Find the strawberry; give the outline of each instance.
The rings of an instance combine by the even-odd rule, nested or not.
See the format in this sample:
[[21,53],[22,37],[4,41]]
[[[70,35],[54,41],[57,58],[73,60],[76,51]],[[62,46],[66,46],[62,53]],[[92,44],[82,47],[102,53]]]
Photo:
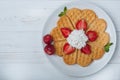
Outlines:
[[49,44],[45,46],[44,49],[45,53],[49,55],[51,55],[55,53],[55,49],[53,45]]
[[71,44],[66,43],[63,48],[64,53],[66,54],[70,54],[74,52],[75,50],[75,48],[71,46],[69,45]]
[[79,31],[81,29],[86,30],[87,28],[87,22],[83,19],[79,21],[78,21],[76,25],[76,27]]
[[98,36],[97,33],[98,32],[92,31],[88,31],[86,34],[90,42],[91,41],[92,42],[96,40]]
[[52,43],[53,39],[51,35],[49,34],[48,34],[44,36],[43,39],[44,43],[48,44]]
[[91,52],[91,46],[87,44],[86,45],[86,46],[82,48],[81,47],[81,52],[83,52],[85,54],[90,54]]
[[73,30],[71,30],[68,28],[61,28],[61,31],[64,37],[67,38],[72,31]]

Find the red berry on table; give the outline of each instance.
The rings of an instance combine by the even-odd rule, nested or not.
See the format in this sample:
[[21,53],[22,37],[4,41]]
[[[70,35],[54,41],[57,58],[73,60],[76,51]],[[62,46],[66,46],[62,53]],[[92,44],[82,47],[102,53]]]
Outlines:
[[44,51],[49,55],[51,55],[55,53],[55,49],[53,45],[48,44],[48,45],[45,46]]
[[91,52],[91,46],[87,44],[86,45],[86,46],[81,49],[81,53],[82,52],[85,54],[90,54]]
[[43,39],[44,43],[48,44],[52,43],[53,39],[51,35],[49,34],[48,34],[44,36]]
[[92,31],[88,31],[86,34],[90,42],[91,41],[92,42],[96,40],[98,36],[97,33],[98,32]]
[[84,30],[88,29],[87,28],[87,22],[83,19],[79,21],[78,21],[76,25],[76,28],[79,30],[83,29]]
[[67,38],[72,31],[73,30],[71,30],[68,28],[61,28],[61,31],[64,37]]
[[75,50],[75,48],[71,46],[67,43],[66,43],[63,48],[64,53],[66,54],[70,54],[74,52]]

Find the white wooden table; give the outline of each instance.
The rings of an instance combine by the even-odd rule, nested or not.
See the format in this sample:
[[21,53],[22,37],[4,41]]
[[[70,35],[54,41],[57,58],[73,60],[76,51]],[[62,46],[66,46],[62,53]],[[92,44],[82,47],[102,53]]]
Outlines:
[[85,80],[120,80],[120,53],[119,55],[120,49],[120,22],[120,1],[118,0],[92,0],[90,1],[104,9],[111,17],[115,25],[117,32],[117,37],[118,39],[116,51],[112,59],[106,67],[102,70],[94,75],[83,78],[76,78],[67,76],[62,74],[55,69],[48,61],[43,53],[41,42],[41,35],[43,27],[44,24],[50,14],[61,5],[76,0],[18,0],[0,0],[0,80],[57,80]]

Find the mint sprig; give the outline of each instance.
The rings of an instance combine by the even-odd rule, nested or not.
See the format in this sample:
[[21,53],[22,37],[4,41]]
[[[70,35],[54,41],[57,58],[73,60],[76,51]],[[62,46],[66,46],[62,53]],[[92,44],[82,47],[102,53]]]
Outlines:
[[60,17],[66,14],[67,10],[67,7],[64,7],[64,9],[58,16]]
[[104,50],[107,52],[109,52],[110,46],[114,45],[112,44],[114,43],[108,43],[108,44],[104,46]]

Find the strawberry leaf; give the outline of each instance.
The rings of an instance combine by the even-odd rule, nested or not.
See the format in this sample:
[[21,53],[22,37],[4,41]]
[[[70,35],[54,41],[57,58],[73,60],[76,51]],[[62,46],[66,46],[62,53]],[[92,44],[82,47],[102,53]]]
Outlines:
[[65,5],[64,10],[65,14],[67,11],[67,7]]
[[67,7],[64,7],[64,10],[61,12],[60,13],[58,16],[60,17],[66,14],[67,10]]
[[60,17],[64,15],[66,13],[62,12],[58,15]]
[[112,44],[114,43],[107,43],[109,44],[105,45],[104,50],[107,52],[109,52],[110,46],[114,45]]

